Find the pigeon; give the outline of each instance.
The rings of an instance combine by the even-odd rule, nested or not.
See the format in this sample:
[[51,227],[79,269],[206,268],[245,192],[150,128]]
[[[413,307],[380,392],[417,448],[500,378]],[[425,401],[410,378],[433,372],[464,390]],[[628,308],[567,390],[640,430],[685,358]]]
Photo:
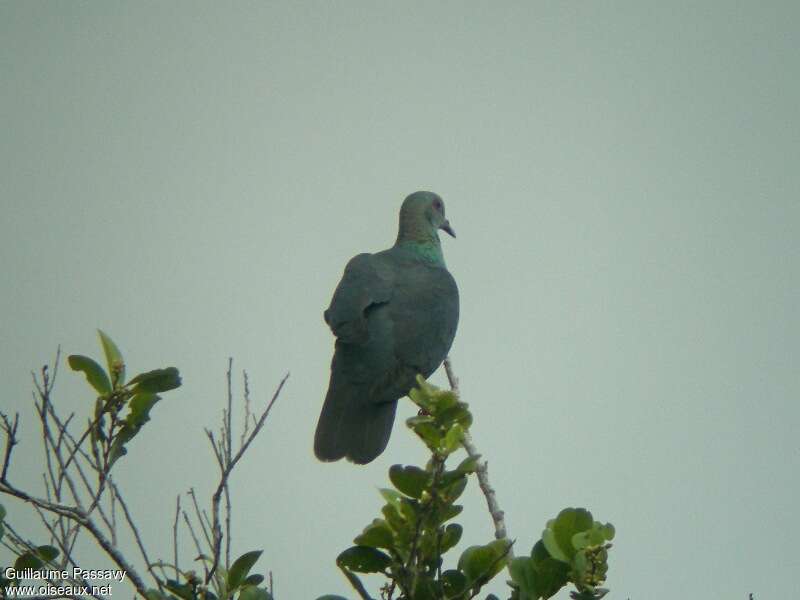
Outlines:
[[328,390],[317,426],[314,443],[314,453],[321,461],[335,461],[345,457],[356,464],[368,464],[383,452],[389,440],[398,400],[415,387],[417,374],[427,378],[438,368],[447,355],[454,339],[459,318],[459,297],[455,280],[446,268],[438,232],[440,228],[455,239],[455,233],[446,218],[444,204],[440,196],[432,192],[418,191],[406,197],[400,209],[398,237],[394,246],[381,252],[359,254],[348,262],[324,318],[336,338]]

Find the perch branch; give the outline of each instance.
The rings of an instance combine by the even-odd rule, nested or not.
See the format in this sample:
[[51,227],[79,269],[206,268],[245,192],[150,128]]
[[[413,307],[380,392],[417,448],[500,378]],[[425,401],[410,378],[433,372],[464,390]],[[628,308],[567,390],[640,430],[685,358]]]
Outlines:
[[[495,538],[499,540],[509,540],[504,517],[504,511],[500,508],[495,491],[489,482],[488,469],[488,461],[479,457],[476,472],[480,488],[486,500],[487,506],[495,528]],[[444,362],[445,371],[452,391],[460,397],[458,378],[454,374],[450,359],[447,357]],[[480,456],[469,432],[465,432],[462,444],[469,456],[473,458]],[[514,557],[513,547],[509,545],[507,556],[511,561]]]

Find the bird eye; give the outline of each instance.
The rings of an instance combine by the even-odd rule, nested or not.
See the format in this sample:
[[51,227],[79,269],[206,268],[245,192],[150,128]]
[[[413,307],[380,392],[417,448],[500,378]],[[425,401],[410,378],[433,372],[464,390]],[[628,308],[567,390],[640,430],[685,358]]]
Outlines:
[[434,208],[441,212],[442,209],[442,202],[439,200],[435,200],[433,204]]

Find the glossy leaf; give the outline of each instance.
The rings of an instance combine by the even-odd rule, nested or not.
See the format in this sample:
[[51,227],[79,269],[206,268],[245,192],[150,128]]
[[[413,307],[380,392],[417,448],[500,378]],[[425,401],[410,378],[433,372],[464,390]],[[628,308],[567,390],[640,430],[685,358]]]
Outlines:
[[179,581],[170,579],[166,581],[165,587],[171,592],[184,600],[194,600],[194,594],[192,586],[187,583],[180,583]]
[[111,391],[111,385],[108,376],[101,366],[91,358],[81,355],[70,355],[67,360],[70,367],[73,371],[83,372],[89,384],[101,395],[108,395]]
[[168,391],[176,388],[180,386],[182,382],[178,369],[174,367],[170,367],[163,369],[157,369],[140,374],[133,378],[127,385],[130,386],[136,385],[136,392],[143,392],[158,393]]
[[152,393],[143,392],[133,397],[129,403],[129,411],[124,420],[124,425],[117,433],[112,443],[109,455],[109,462],[112,464],[127,452],[125,445],[138,434],[143,425],[150,420],[149,413],[154,404],[160,400],[160,397]]
[[446,526],[442,535],[440,552],[443,554],[459,543],[463,532],[462,526],[456,523],[453,523]]
[[449,502],[453,502],[459,498],[465,489],[467,484],[467,478],[463,475],[448,485],[443,489],[443,493]]
[[422,440],[430,450],[435,451],[439,448],[442,437],[442,434],[437,426],[429,421],[420,421],[411,426],[414,431]]
[[545,530],[542,534],[542,540],[549,553],[556,559],[569,563],[577,550],[572,544],[572,538],[576,533],[583,532],[592,528],[594,522],[590,512],[581,508],[568,508],[561,511],[555,519],[549,521]]
[[31,551],[27,551],[17,557],[14,565],[15,569],[20,570],[28,568],[36,570],[41,568],[48,562],[55,560],[58,556],[59,552],[55,547],[48,545],[42,545]]
[[504,568],[506,561],[506,557],[508,552],[509,542],[502,540],[496,540],[484,546],[471,546],[464,551],[458,561],[458,567],[472,583],[482,583],[488,581]]
[[264,551],[258,550],[245,553],[235,560],[228,571],[227,578],[227,586],[229,590],[236,589],[246,578],[250,570]]
[[242,589],[238,596],[238,600],[273,600],[272,596],[266,589],[248,585]]
[[98,332],[107,362],[108,371],[111,375],[112,386],[115,387],[121,385],[125,382],[125,364],[121,353],[116,345],[110,337],[100,329]]
[[406,495],[413,498],[419,499],[430,478],[430,474],[425,470],[415,466],[411,466],[393,465],[389,470],[389,477],[394,486],[401,492]]
[[442,523],[460,514],[463,510],[463,505],[449,505],[440,512],[439,519]]
[[452,598],[456,597],[462,594],[467,590],[468,584],[467,577],[461,572],[454,569],[443,571],[441,578],[442,588],[447,597]]
[[615,531],[613,525],[594,522],[591,528],[585,531],[579,532],[574,534],[571,539],[572,546],[577,550],[594,546],[599,546],[613,539]]
[[381,488],[379,491],[382,497],[392,506],[399,512],[401,511],[402,507],[402,495],[396,491],[388,488]]
[[444,438],[444,449],[448,454],[456,451],[460,446],[464,436],[464,429],[460,424],[456,423],[448,430]]
[[255,586],[259,585],[264,581],[265,577],[259,573],[250,575],[244,580],[243,585],[248,585]]
[[386,521],[382,519],[374,519],[372,523],[365,528],[361,535],[355,538],[354,543],[360,546],[367,546],[375,548],[384,548],[388,549],[392,548],[394,543],[393,534],[391,529]]
[[465,474],[473,473],[479,468],[481,455],[477,453],[476,455],[467,457],[457,466],[455,470]]
[[522,596],[521,600],[537,598],[550,598],[568,583],[569,565],[552,558],[540,540],[535,546],[530,557],[519,557],[512,561],[509,570],[513,580],[528,596]]
[[389,556],[377,549],[365,546],[352,546],[340,554],[337,558],[337,566],[361,573],[373,573],[382,572],[391,564],[391,560]]

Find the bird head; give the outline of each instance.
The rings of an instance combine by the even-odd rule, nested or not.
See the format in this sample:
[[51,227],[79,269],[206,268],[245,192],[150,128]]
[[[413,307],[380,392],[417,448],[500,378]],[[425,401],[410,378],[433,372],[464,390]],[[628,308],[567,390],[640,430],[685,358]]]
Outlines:
[[443,201],[440,196],[432,192],[420,191],[407,196],[403,203],[400,212],[400,224],[398,240],[412,240],[422,242],[432,239],[438,241],[437,233],[439,228],[455,238],[455,233],[445,215],[445,209]]

